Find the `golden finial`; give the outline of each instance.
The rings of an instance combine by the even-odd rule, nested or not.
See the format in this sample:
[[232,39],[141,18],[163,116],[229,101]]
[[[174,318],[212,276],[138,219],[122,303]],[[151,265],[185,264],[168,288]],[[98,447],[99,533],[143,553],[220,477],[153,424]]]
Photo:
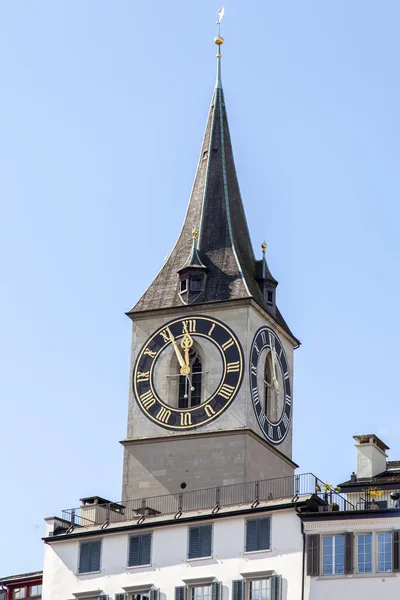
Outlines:
[[216,56],[220,59],[222,56],[220,48],[224,42],[224,38],[221,37],[220,32],[220,24],[222,19],[224,15],[224,8],[218,10],[218,19],[216,23],[218,27],[218,36],[214,38],[214,43],[216,44],[218,48],[218,52]]
[[195,227],[192,232],[192,236],[194,240],[197,240],[198,236],[198,232],[196,228],[197,227]]
[[265,254],[267,247],[267,245],[264,239],[264,242],[261,244],[262,252]]

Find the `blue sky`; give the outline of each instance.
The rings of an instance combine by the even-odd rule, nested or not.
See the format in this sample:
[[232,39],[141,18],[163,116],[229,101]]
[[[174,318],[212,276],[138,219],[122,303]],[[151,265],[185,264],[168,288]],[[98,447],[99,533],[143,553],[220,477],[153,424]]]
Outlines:
[[[80,497],[96,494],[118,500],[121,492],[122,447],[117,443],[125,436],[129,377],[130,323],[123,313],[135,303],[159,269],[179,233],[192,184],[215,75],[214,25],[218,6],[208,0],[202,2],[35,0],[34,4],[17,0],[0,5],[1,94],[0,99],[0,251],[2,259],[0,375],[1,423],[0,576],[42,567],[43,518],[77,504]],[[256,254],[265,236],[271,270],[279,282],[279,307],[303,346],[296,352],[294,458],[301,468],[333,483],[347,479],[355,465],[353,434],[375,432],[391,447],[390,457],[400,460],[398,383],[400,286],[399,281],[399,82],[398,73],[400,4],[395,0],[378,3],[367,0],[253,2],[248,10],[240,0],[225,0],[223,80],[239,180]]]

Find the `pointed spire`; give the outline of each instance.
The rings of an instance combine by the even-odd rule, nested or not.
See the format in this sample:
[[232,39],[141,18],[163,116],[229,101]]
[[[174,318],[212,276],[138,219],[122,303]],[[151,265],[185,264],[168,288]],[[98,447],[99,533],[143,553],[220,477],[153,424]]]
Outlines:
[[[128,314],[143,311],[182,306],[183,279],[191,276],[188,270],[200,269],[204,274],[201,294],[194,299],[192,303],[215,302],[247,298],[252,298],[265,310],[294,338],[276,306],[272,311],[264,295],[264,282],[266,278],[276,287],[277,283],[269,272],[264,253],[262,262],[255,259],[241,197],[235,166],[221,78],[221,47],[224,41],[219,34],[214,41],[218,48],[217,59],[217,77],[209,111],[197,170],[184,223],[178,239],[166,263],[140,300]],[[265,277],[260,267],[265,261]],[[196,237],[190,236],[195,229]]]

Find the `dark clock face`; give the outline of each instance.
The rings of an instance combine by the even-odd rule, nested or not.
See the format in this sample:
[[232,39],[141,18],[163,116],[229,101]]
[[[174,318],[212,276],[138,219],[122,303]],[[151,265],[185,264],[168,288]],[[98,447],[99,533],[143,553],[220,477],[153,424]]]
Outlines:
[[231,329],[221,322],[211,317],[194,315],[173,320],[165,324],[152,334],[141,349],[133,371],[133,390],[139,406],[148,418],[165,428],[175,430],[186,430],[202,426],[217,418],[233,401],[241,385],[243,374],[243,352],[239,341]]
[[257,331],[251,347],[250,358],[250,385],[253,405],[258,422],[266,439],[276,445],[281,444],[288,432],[291,418],[291,408],[292,404],[289,367],[287,359],[281,342],[273,330],[265,326]]

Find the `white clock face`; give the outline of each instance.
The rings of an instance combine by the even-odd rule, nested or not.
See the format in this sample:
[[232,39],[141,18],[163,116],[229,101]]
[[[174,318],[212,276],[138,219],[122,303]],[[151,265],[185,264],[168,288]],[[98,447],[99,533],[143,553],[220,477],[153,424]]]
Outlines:
[[265,325],[258,330],[253,340],[250,353],[250,385],[253,405],[258,422],[265,438],[270,442],[277,445],[283,442],[289,430],[291,417],[291,408],[292,404],[289,367],[282,343],[274,331]]

